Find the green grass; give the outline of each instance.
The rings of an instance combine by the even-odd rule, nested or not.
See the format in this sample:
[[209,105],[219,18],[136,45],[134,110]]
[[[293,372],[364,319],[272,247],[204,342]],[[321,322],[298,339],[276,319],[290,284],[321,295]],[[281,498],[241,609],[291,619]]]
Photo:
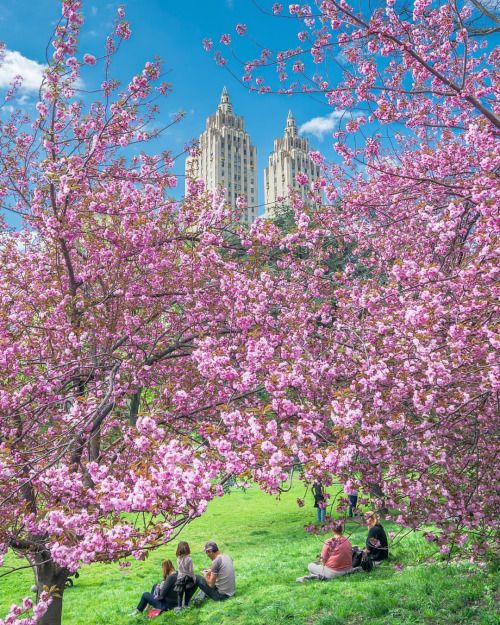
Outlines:
[[[135,606],[142,592],[158,581],[161,560],[174,557],[176,542],[157,551],[145,562],[134,562],[130,568],[121,571],[116,564],[84,566],[74,587],[64,593],[63,625],[129,625],[136,623],[195,625],[372,625],[496,625],[500,622],[495,609],[495,600],[498,596],[498,577],[491,571],[467,564],[445,565],[432,547],[417,535],[410,535],[391,551],[391,560],[369,574],[362,573],[328,582],[295,583],[295,577],[307,573],[307,565],[319,553],[325,535],[316,536],[305,533],[302,527],[314,518],[315,511],[310,500],[306,508],[298,508],[295,502],[303,490],[294,489],[278,500],[251,488],[248,492],[233,491],[230,495],[212,502],[206,514],[182,532],[182,538],[190,543],[195,568],[198,572],[210,564],[202,549],[207,540],[216,540],[224,551],[233,556],[237,577],[237,595],[223,604],[209,601],[200,607],[194,607],[178,615],[168,612],[153,620],[146,617],[134,618],[126,616]],[[27,570],[0,579],[0,617],[6,613],[9,606],[28,594],[32,582],[31,570]],[[353,544],[363,545],[367,529],[352,522],[347,525]],[[394,564],[403,564],[403,571],[395,571]]]

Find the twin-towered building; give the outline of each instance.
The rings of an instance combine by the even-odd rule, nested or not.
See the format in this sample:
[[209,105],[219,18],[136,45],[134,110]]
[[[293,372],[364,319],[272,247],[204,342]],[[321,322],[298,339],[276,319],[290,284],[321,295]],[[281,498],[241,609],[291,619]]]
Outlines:
[[[238,196],[244,196],[248,202],[242,216],[242,221],[248,224],[252,223],[258,214],[257,154],[248,134],[245,130],[243,117],[235,115],[225,86],[218,106],[214,115],[208,117],[205,131],[200,135],[197,153],[187,158],[185,168],[186,178],[203,179],[208,190],[214,190],[220,187],[227,189],[227,201],[234,207]],[[264,172],[265,217],[270,218],[274,216],[277,207],[286,204],[291,189],[299,193],[305,201],[307,189],[297,184],[295,177],[297,173],[301,172],[308,175],[310,182],[319,177],[319,167],[312,162],[308,155],[309,149],[309,140],[298,136],[298,132],[293,115],[289,111],[283,137],[274,140],[274,151],[270,154],[268,165]]]

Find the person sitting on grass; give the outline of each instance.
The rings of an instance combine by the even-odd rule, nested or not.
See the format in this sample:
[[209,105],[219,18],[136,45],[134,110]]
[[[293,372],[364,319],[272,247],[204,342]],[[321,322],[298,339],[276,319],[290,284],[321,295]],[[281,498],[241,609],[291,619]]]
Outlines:
[[201,591],[195,598],[195,602],[200,602],[208,597],[216,601],[220,601],[225,600],[234,595],[235,591],[235,575],[234,566],[231,558],[226,554],[221,553],[216,543],[212,541],[208,541],[203,549],[212,562],[210,569],[205,569],[202,576],[196,574],[196,585]]
[[344,529],[342,522],[337,522],[332,526],[333,536],[325,542],[320,557],[320,563],[309,563],[308,568],[311,575],[302,578],[298,578],[297,581],[301,581],[317,578],[330,579],[339,575],[352,567],[352,546],[349,540],[343,535]]
[[[365,513],[365,519],[369,529],[364,549],[362,550],[357,546],[353,548],[352,567],[362,567],[366,570],[370,570],[373,566],[373,562],[380,562],[388,558],[388,540],[384,528],[379,522],[379,515],[372,511]],[[366,560],[371,560],[371,566],[365,566],[370,563]]]
[[162,562],[163,581],[153,586],[151,592],[144,592],[136,608],[129,616],[133,616],[140,615],[149,604],[154,608],[162,611],[166,611],[172,609],[177,606],[178,601],[178,597],[177,593],[174,589],[177,579],[177,574],[170,559]]
[[383,527],[380,523],[380,517],[374,512],[372,511],[365,514],[365,519],[369,529],[368,535],[366,541],[366,550],[371,559],[376,562],[387,559],[389,554],[388,547],[388,541],[387,536]]
[[178,606],[173,610],[176,611],[188,606],[192,595],[195,591],[196,577],[194,573],[193,562],[190,556],[190,549],[189,544],[185,541],[180,541],[176,551],[178,571],[176,584],[174,588],[178,595]]

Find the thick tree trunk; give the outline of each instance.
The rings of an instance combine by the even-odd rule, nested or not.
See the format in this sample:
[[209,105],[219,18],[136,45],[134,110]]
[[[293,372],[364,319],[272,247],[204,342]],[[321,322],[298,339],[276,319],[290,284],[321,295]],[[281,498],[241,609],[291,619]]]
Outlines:
[[48,561],[40,561],[35,563],[34,568],[36,580],[37,592],[37,599],[44,590],[52,589],[52,601],[47,611],[38,623],[41,625],[61,625],[62,621],[62,606],[65,583],[69,575],[69,571],[56,565],[50,558]]

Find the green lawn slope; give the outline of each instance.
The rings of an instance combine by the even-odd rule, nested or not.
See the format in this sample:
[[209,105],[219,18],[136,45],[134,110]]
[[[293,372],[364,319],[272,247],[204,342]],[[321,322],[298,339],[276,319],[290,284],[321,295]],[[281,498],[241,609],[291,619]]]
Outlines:
[[[495,607],[498,590],[498,576],[488,567],[483,568],[467,563],[449,565],[441,561],[441,556],[418,535],[409,535],[391,550],[391,559],[369,574],[362,573],[328,582],[295,583],[296,576],[307,574],[307,564],[316,557],[327,534],[311,535],[303,530],[304,525],[314,520],[315,512],[311,497],[304,508],[297,508],[296,498],[303,495],[303,488],[298,486],[277,500],[253,487],[246,492],[234,490],[228,495],[211,503],[207,512],[181,534],[190,544],[196,572],[208,566],[210,562],[202,551],[206,540],[214,540],[234,559],[237,577],[237,595],[223,604],[209,601],[199,607],[192,607],[178,615],[168,612],[153,620],[144,617],[134,618],[126,615],[135,607],[142,591],[149,590],[155,581],[159,581],[161,561],[166,557],[175,561],[175,542],[155,552],[144,562],[133,562],[130,568],[121,571],[117,564],[84,566],[74,587],[64,593],[63,625],[131,625],[135,623],[194,625],[362,625],[447,625],[463,623],[469,625],[496,625],[500,622]],[[31,571],[27,569],[0,579],[0,617],[15,603],[28,593],[32,582]],[[353,544],[363,545],[367,530],[356,522],[348,522],[347,529]],[[392,525],[385,523],[388,532]]]

